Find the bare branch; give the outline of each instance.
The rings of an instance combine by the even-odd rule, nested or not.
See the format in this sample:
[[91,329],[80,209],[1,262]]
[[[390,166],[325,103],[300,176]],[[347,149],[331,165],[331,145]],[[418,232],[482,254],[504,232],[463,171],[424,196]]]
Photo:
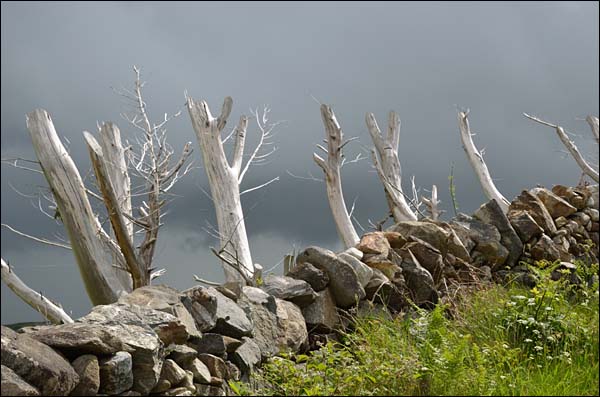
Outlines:
[[600,143],[600,131],[599,133],[600,127],[600,123],[599,118],[591,115],[586,116],[586,120],[590,126],[591,129],[597,143]]
[[14,272],[11,266],[3,259],[0,259],[1,269],[1,278],[12,291],[26,303],[40,313],[50,321],[55,324],[68,323],[74,323],[72,319],[61,307],[44,296],[28,287]]
[[70,245],[52,241],[46,239],[33,236],[30,235],[19,231],[6,224],[0,224],[0,225],[4,227],[17,234],[35,241],[49,245],[53,246],[67,249],[71,250],[72,248]]
[[246,193],[257,190],[268,185],[272,183],[272,182],[279,181],[280,177],[278,176],[258,186],[248,189],[245,190],[240,193],[240,196]]
[[585,160],[577,147],[574,142],[570,140],[562,127],[550,123],[542,120],[536,117],[530,115],[526,113],[523,113],[524,116],[528,118],[541,124],[549,126],[554,128],[561,141],[569,151],[572,156],[582,170],[584,172],[594,180],[594,181],[599,182],[599,173],[593,169],[591,165],[587,162]]

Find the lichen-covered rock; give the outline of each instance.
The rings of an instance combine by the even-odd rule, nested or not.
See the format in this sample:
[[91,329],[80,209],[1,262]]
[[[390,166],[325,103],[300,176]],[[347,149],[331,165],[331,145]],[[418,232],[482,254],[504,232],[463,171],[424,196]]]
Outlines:
[[329,278],[326,272],[324,272],[311,264],[307,262],[306,263],[302,263],[295,266],[288,272],[287,276],[296,279],[306,281],[312,288],[316,292],[321,291],[326,288],[329,282]]
[[577,208],[576,208],[563,199],[547,189],[543,188],[535,188],[531,190],[531,193],[535,194],[542,202],[550,214],[552,218],[557,218],[562,216],[567,217],[577,211]]
[[359,244],[357,246],[358,249],[365,254],[381,254],[387,257],[391,248],[388,240],[383,232],[371,232],[363,235],[360,240]]
[[180,367],[177,363],[170,359],[166,359],[163,364],[161,373],[160,380],[166,380],[172,385],[178,385],[182,382],[186,375],[185,370]]
[[535,221],[549,236],[553,236],[557,230],[552,218],[550,214],[541,200],[537,196],[526,190],[523,190],[520,195],[513,200],[509,206],[508,214],[510,218],[513,211],[527,211],[529,214]]
[[196,320],[197,324],[205,319],[213,319],[215,325],[211,328],[203,328],[202,331],[209,331],[233,337],[238,339],[244,336],[248,336],[252,335],[252,324],[243,310],[237,305],[235,301],[227,297],[213,287],[208,288],[202,287],[195,287],[184,292],[191,297],[194,304],[192,308],[192,314]]
[[566,201],[578,210],[581,210],[585,208],[587,201],[592,195],[592,190],[588,188],[572,187],[568,187],[561,185],[555,185],[552,189],[553,193]]
[[508,251],[508,255],[504,264],[507,266],[512,267],[518,264],[518,261],[523,252],[523,245],[518,235],[511,225],[509,220],[504,212],[495,199],[493,199],[482,205],[473,215],[474,218],[486,223],[493,225],[499,232],[501,236],[500,242]]
[[385,231],[384,233],[383,231],[384,236],[388,241],[389,244],[391,248],[396,249],[401,249],[403,246],[407,241],[400,233],[396,232],[389,231]]
[[544,259],[552,262],[556,260],[560,259],[561,255],[551,238],[544,234],[540,238],[536,244],[531,248],[531,255],[534,260],[540,260]]
[[76,386],[79,382],[79,377],[68,361],[50,347],[38,341],[27,335],[17,333],[6,327],[1,326],[1,364],[11,369],[26,382],[37,389],[41,394],[47,396],[68,395]]
[[278,335],[277,344],[280,348],[280,352],[285,350],[297,352],[308,346],[308,333],[304,317],[301,310],[298,306],[291,302],[279,299],[276,299],[277,308],[276,309],[277,323],[279,331]]
[[184,367],[196,358],[198,353],[196,349],[186,345],[172,345],[167,348],[168,354],[167,358],[172,359],[176,363],[183,368]]
[[228,368],[224,360],[219,357],[209,354],[203,353],[198,355],[198,359],[207,366],[210,372],[213,377],[217,377],[223,379],[228,379]]
[[80,379],[78,385],[72,390],[71,395],[74,396],[94,396],[98,393],[100,385],[100,381],[99,362],[97,357],[91,354],[87,354],[79,357],[72,362],[72,366],[77,373]]
[[133,385],[132,356],[129,352],[118,352],[111,357],[105,358],[101,358],[99,361],[99,369],[100,385],[99,392],[103,394],[113,395],[121,393],[130,389]]
[[510,252],[501,244],[501,236],[497,228],[489,224],[484,223],[469,216],[461,213],[450,222],[457,233],[467,236],[476,244],[471,255],[473,262],[479,266],[484,265],[488,265],[494,270],[500,268],[505,262]]
[[190,337],[200,337],[201,333],[197,328],[193,317],[185,307],[182,300],[186,296],[177,290],[165,285],[154,285],[138,288],[120,298],[119,302],[148,308],[168,313],[178,318],[185,327],[187,332]]
[[288,300],[302,307],[306,306],[313,302],[316,296],[316,294],[309,284],[305,281],[285,276],[268,275],[264,280],[260,288],[270,295],[281,299]]
[[1,381],[0,396],[39,396],[40,394],[39,390],[25,381],[17,374],[13,370],[8,367],[1,365]]
[[364,289],[361,285],[356,271],[346,262],[338,258],[332,251],[318,247],[312,246],[307,248],[297,256],[297,263],[301,263],[308,262],[319,268],[327,272],[330,280],[329,288],[331,291],[338,306],[344,308],[350,307],[358,303],[365,295]]

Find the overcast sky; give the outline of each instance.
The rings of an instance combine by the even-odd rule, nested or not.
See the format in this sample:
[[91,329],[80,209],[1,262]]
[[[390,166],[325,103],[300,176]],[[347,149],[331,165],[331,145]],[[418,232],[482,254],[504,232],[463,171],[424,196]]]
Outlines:
[[[203,163],[184,103],[184,89],[197,99],[205,99],[217,114],[226,95],[234,98],[232,121],[256,106],[270,105],[272,121],[283,120],[275,139],[279,149],[269,164],[251,169],[242,188],[248,188],[280,175],[280,182],[242,196],[253,259],[268,269],[292,249],[315,244],[335,250],[341,249],[322,183],[292,178],[289,174],[321,176],[321,170],[312,162],[312,152],[324,136],[317,100],[332,106],[347,137],[359,136],[359,143],[347,145],[349,158],[372,147],[364,121],[365,112],[374,112],[383,128],[390,110],[398,111],[402,124],[399,152],[406,190],[412,175],[424,190],[436,183],[443,208],[452,214],[447,180],[453,162],[459,210],[470,213],[486,200],[462,150],[457,121],[457,106],[471,109],[470,120],[477,147],[484,148],[486,161],[500,191],[509,198],[534,185],[576,184],[581,173],[572,158],[566,156],[554,131],[523,118],[522,111],[559,123],[574,135],[583,152],[598,162],[592,136],[582,117],[599,112],[598,2],[532,3],[375,3],[121,3],[1,2],[1,158],[21,157],[35,159],[24,115],[38,106],[48,111],[83,175],[90,167],[81,131],[95,131],[96,121],[116,121],[125,137],[135,134],[119,117],[126,105],[110,88],[133,85],[132,64],[140,66],[147,84],[145,92],[150,115],[158,121],[164,112],[185,111],[169,125],[169,141],[179,151],[186,141],[194,143],[193,161]],[[197,168],[172,190],[180,196],[172,203],[159,236],[155,264],[168,270],[161,281],[181,289],[194,286],[192,274],[222,282],[222,270],[208,249],[217,242],[204,231],[208,223],[215,224],[212,203],[201,190],[209,191],[204,168]],[[2,254],[23,280],[80,317],[91,308],[71,252],[33,242],[1,228]],[[55,232],[64,235],[60,225],[38,212],[36,198],[24,198],[11,189],[34,196],[46,183],[39,175],[1,165],[1,222],[34,235],[51,238]],[[343,189],[349,206],[356,200],[355,215],[361,226],[382,218],[387,211],[383,190],[368,160],[343,167]],[[20,301],[2,284],[2,323],[41,320],[41,316]],[[255,142],[257,127],[251,122],[248,132],[250,143]]]

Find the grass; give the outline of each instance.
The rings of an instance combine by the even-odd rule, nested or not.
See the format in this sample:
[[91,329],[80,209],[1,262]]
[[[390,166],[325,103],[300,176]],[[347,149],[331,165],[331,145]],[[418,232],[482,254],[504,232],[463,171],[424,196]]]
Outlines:
[[[420,310],[410,318],[388,319],[374,313],[357,318],[354,331],[343,335],[341,343],[331,342],[308,355],[285,356],[272,359],[254,376],[250,384],[232,382],[232,388],[240,395],[271,395],[599,395],[598,277],[591,286],[584,282],[577,286],[567,283],[567,277],[553,282],[549,275],[556,264],[537,262],[534,268],[541,280],[537,287],[530,290],[518,285],[501,286],[493,285],[459,297],[450,306],[440,305],[430,312]],[[580,278],[585,280],[598,273],[598,264],[588,267],[580,266]]]

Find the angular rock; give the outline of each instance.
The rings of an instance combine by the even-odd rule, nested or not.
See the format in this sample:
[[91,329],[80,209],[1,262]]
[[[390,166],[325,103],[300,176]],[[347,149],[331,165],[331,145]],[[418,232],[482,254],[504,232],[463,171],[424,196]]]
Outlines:
[[295,266],[288,272],[287,276],[298,280],[302,280],[307,282],[312,288],[316,292],[323,291],[321,290],[325,289],[329,282],[329,277],[326,273],[307,262]]
[[8,367],[1,365],[1,396],[39,396],[40,394],[39,390],[26,382],[17,374],[13,370]]
[[414,237],[410,237],[411,242],[406,244],[403,249],[410,249],[413,254],[418,261],[433,277],[434,285],[436,285],[440,282],[444,272],[444,262],[440,251],[424,241]]
[[354,247],[351,247],[341,252],[352,256],[361,261],[364,255],[363,252]]
[[216,356],[204,353],[201,354],[199,354],[198,359],[207,366],[212,376],[221,378],[222,379],[228,379],[228,368],[224,360]]
[[592,191],[588,189],[584,188],[576,188],[568,187],[561,185],[556,185],[552,187],[552,192],[569,203],[570,205],[574,206],[577,210],[581,210],[585,208],[588,198],[592,195]]
[[248,286],[243,288],[242,294],[238,302],[239,306],[245,311],[252,322],[254,327],[254,339],[260,349],[263,358],[271,357],[279,353],[281,347],[279,343],[281,332],[279,328],[277,316],[277,299],[258,288]]
[[184,345],[172,345],[167,349],[169,352],[167,358],[172,359],[176,363],[183,368],[197,357],[198,351],[190,346]]
[[526,190],[523,190],[520,195],[515,198],[509,206],[508,215],[510,218],[512,212],[520,210],[527,211],[529,214],[542,229],[544,229],[545,233],[552,236],[556,233],[557,229],[550,214],[540,199],[535,195]]
[[560,259],[560,253],[551,238],[544,234],[540,238],[536,244],[532,247],[531,251],[531,255],[534,260],[542,260],[544,259],[552,262],[556,260]]
[[597,209],[591,208],[586,208],[584,211],[590,218],[592,222],[599,222],[600,218],[600,213]]
[[204,333],[201,339],[192,343],[189,342],[198,353],[206,353],[218,356],[222,356],[234,351],[238,347],[241,345],[241,341],[237,339],[214,333]]
[[569,219],[573,220],[579,224],[579,225],[584,226],[590,222],[591,220],[590,216],[586,214],[583,212],[575,212]]
[[182,382],[186,375],[186,372],[176,363],[170,359],[166,359],[163,364],[161,373],[160,378],[162,380],[167,380],[172,385],[179,385],[180,382]]
[[564,217],[559,217],[554,220],[554,221],[557,228],[559,229],[566,225],[568,222],[568,220]]
[[483,265],[488,265],[494,270],[498,269],[504,264],[509,254],[508,250],[501,244],[501,236],[497,228],[489,224],[482,222],[464,214],[460,214],[450,222],[457,232],[460,230],[459,234],[463,234],[476,243],[471,255],[473,262],[480,266]]
[[187,290],[183,291],[184,297],[182,301],[185,307],[189,312],[195,321],[195,325],[200,332],[209,331],[215,327],[217,320],[216,316],[217,308],[217,300],[214,294],[208,293],[208,289],[203,287],[195,287]]
[[16,333],[7,327],[1,326],[1,364],[11,369],[26,382],[37,389],[41,394],[46,396],[67,395],[79,384],[79,377],[66,359],[51,348],[27,335]]
[[400,233],[396,232],[385,231],[387,232],[383,232],[385,238],[387,239],[389,244],[391,248],[396,249],[401,249],[403,246],[407,241]]
[[367,233],[362,236],[358,245],[357,246],[358,250],[359,250],[365,254],[381,254],[386,257],[387,257],[391,248],[390,245],[383,232],[370,232],[372,233]]
[[427,308],[431,308],[438,302],[438,294],[435,288],[433,278],[427,269],[421,266],[415,258],[411,256],[406,257],[404,252],[408,252],[409,248],[406,246],[401,250],[402,254],[402,258],[394,252],[392,254],[399,263],[402,269],[402,273],[404,278],[411,297],[414,303],[419,306]]
[[178,387],[176,388],[170,389],[163,392],[161,395],[166,396],[193,396],[195,392],[193,392],[186,387]]
[[293,302],[302,307],[308,305],[314,301],[316,294],[311,287],[306,281],[296,279],[284,276],[268,275],[260,287],[263,290],[267,293],[275,297]]
[[393,279],[397,273],[401,273],[402,269],[392,260],[387,258],[383,258],[379,255],[371,256],[367,255],[365,260],[367,265],[373,269],[374,271],[377,270],[383,273],[388,279]]
[[364,298],[365,294],[364,290],[359,281],[357,273],[349,264],[344,261],[339,259],[333,252],[319,247],[312,246],[307,248],[297,256],[297,263],[301,263],[308,262],[314,264],[313,265],[326,271],[330,279],[329,288],[333,294],[336,303],[339,307],[346,308],[354,305],[359,301]]
[[171,389],[171,383],[167,380],[163,379],[159,379],[159,380],[155,387],[152,389],[151,394],[159,394]]
[[369,266],[354,257],[350,255],[345,253],[338,254],[338,258],[344,261],[350,265],[355,271],[358,277],[359,282],[363,288],[367,284],[372,276],[373,271]]
[[196,358],[190,364],[186,369],[192,372],[193,375],[193,379],[195,383],[205,384],[209,384],[211,379],[211,374],[208,368],[203,362]]
[[72,366],[79,376],[79,383],[71,393],[72,396],[94,396],[98,393],[100,385],[100,381],[99,362],[97,357],[93,355],[87,354],[79,357],[72,362]]
[[[252,335],[252,325],[246,314],[235,302],[218,291],[214,288],[196,287],[185,292],[194,297],[194,302],[204,306],[203,316],[207,315],[215,320],[215,326],[211,329],[204,329],[201,331],[209,331],[219,333],[239,339],[244,336],[248,336]],[[197,313],[201,312],[200,308],[194,306],[193,310]],[[198,325],[198,320],[195,316],[197,323]]]
[[184,378],[179,384],[179,386],[184,387],[185,387],[189,390],[194,393],[196,390],[194,384],[194,375],[192,371],[188,370],[185,371],[186,374]]
[[507,266],[512,267],[518,264],[518,261],[523,252],[523,245],[519,237],[511,225],[506,215],[499,205],[496,200],[493,199],[482,205],[473,215],[474,218],[486,223],[493,225],[499,232],[501,236],[500,242],[508,251],[508,255],[504,264]]
[[249,374],[256,365],[260,363],[261,359],[261,353],[260,349],[256,343],[250,338],[244,337],[243,340],[243,344],[233,353],[232,360],[239,368],[243,374]]
[[469,251],[456,233],[451,225],[445,222],[435,221],[428,219],[421,221],[410,221],[400,222],[392,227],[397,231],[401,233],[408,239],[408,236],[416,237],[428,243],[440,251],[444,258],[447,254],[451,254],[466,261],[470,260]]
[[531,193],[535,194],[542,202],[548,211],[552,218],[557,218],[562,216],[567,217],[577,211],[577,208],[576,208],[563,199],[547,189],[543,188],[535,188],[531,190]]
[[280,332],[276,341],[280,351],[285,349],[290,350],[295,353],[307,347],[308,343],[308,333],[305,321],[300,307],[291,302],[279,299],[276,299],[277,307],[276,311],[278,328]]
[[[523,244],[529,242],[532,238],[537,237],[543,234],[543,230],[535,221],[529,214],[527,211],[519,210],[509,213],[509,219],[513,227],[517,233]],[[558,224],[555,226],[559,227]]]
[[[159,378],[163,359],[165,355],[163,344],[156,332],[151,328],[152,324],[156,327],[161,322],[153,323],[163,316],[168,316],[170,321],[176,318],[166,313],[140,307],[117,303],[110,305],[101,305],[94,307],[90,313],[76,321],[86,323],[96,328],[102,328],[111,332],[126,345],[125,351],[131,352],[132,360],[132,369],[134,380],[132,390],[147,395],[155,386]],[[185,327],[179,327],[179,331],[185,331]],[[151,321],[150,326],[145,322]],[[177,319],[176,323],[181,324]]]
[[99,359],[99,369],[100,383],[99,392],[103,394],[113,395],[121,393],[128,390],[133,386],[132,355],[128,352],[118,352],[111,357]]
[[[373,275],[370,281],[365,287],[366,299],[371,300],[375,294],[381,289],[383,284],[391,284],[390,280],[382,271],[377,269],[373,269]],[[402,270],[398,265],[398,269]]]
[[332,295],[328,288],[319,292],[316,300],[310,305],[302,309],[302,313],[304,317],[308,331],[313,332],[330,332],[336,329],[340,322],[339,316],[336,309],[336,305]]
[[238,367],[234,364],[229,361],[225,361],[228,368],[229,379],[236,381],[239,381],[241,377],[241,373]]
[[185,307],[182,301],[185,296],[177,290],[165,285],[155,285],[151,286],[146,286],[136,289],[130,293],[120,298],[118,302],[140,306],[168,313],[178,318],[185,327],[187,332],[190,337],[200,337],[201,333],[197,328],[194,319],[190,313]]

